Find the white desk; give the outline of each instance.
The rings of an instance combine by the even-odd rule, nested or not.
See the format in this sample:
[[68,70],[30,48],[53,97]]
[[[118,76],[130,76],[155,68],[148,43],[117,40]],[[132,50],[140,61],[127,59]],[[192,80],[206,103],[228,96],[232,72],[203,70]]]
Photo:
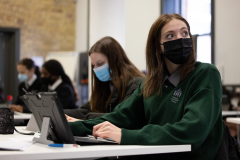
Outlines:
[[[186,152],[191,151],[191,145],[182,145],[160,146],[151,146],[129,145],[100,145],[86,146],[82,146],[78,148],[59,148],[49,147],[46,145],[38,143],[35,143],[28,148],[24,151],[0,151],[0,159],[14,160],[18,159],[18,160],[22,159],[27,160],[25,159],[30,159],[34,160],[39,159],[77,159],[75,158],[82,159],[93,159],[101,157],[118,156],[136,155],[145,154],[167,153],[178,152]],[[20,138],[24,141],[29,141],[34,137],[32,136],[21,135],[17,133],[12,134],[14,135],[0,135],[0,141],[15,141]],[[24,132],[23,127],[17,127],[17,129]]]
[[24,113],[18,112],[14,112],[14,119],[30,119],[32,114],[33,113]]
[[230,117],[226,119],[227,122],[236,124],[240,124],[240,118],[235,117],[237,118],[233,117],[235,118],[230,118]]
[[233,116],[234,115],[235,116],[240,115],[240,111],[222,111],[222,116]]

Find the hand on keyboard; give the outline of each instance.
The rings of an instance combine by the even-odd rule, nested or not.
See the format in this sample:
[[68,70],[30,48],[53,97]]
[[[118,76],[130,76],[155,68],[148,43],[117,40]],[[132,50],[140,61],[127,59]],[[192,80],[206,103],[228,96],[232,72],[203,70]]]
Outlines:
[[84,120],[74,118],[69,116],[65,114],[65,116],[68,122],[82,121]]
[[94,137],[97,138],[95,137],[100,137],[104,139],[109,138],[114,141],[118,143],[119,145],[121,141],[121,129],[119,128],[107,121],[104,122],[94,126],[93,128],[93,132],[92,132]]

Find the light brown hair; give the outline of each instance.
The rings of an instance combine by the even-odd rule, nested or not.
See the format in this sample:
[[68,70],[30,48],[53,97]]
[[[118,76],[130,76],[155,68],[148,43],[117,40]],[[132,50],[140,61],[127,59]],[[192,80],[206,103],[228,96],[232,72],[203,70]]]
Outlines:
[[117,88],[118,98],[118,103],[122,102],[124,99],[126,93],[126,89],[128,81],[132,78],[136,76],[140,76],[145,77],[128,58],[125,52],[121,46],[114,38],[110,37],[104,37],[95,43],[91,48],[89,52],[89,56],[94,52],[102,53],[103,54],[107,57],[109,66],[109,71],[112,81],[103,82],[98,79],[95,74],[93,70],[93,66],[91,67],[92,73],[91,72],[92,78],[92,93],[90,101],[90,105],[93,112],[98,112],[103,113],[107,112],[107,107],[113,93],[110,88],[110,84],[111,84]]
[[190,27],[188,23],[184,18],[177,14],[165,14],[161,16],[152,24],[151,29],[150,29],[147,41],[146,52],[146,61],[147,65],[148,73],[146,80],[143,85],[143,95],[146,99],[147,98],[154,94],[160,94],[162,90],[162,86],[164,75],[164,70],[166,70],[166,67],[164,63],[162,51],[161,52],[160,45],[161,31],[164,25],[165,25],[174,19],[177,19],[182,21],[187,25],[189,34],[191,39],[193,48],[190,55],[189,59],[182,66],[181,72],[180,81],[184,80],[188,75],[190,72],[194,70],[194,66],[196,62],[196,57],[194,44],[192,36],[190,32]]

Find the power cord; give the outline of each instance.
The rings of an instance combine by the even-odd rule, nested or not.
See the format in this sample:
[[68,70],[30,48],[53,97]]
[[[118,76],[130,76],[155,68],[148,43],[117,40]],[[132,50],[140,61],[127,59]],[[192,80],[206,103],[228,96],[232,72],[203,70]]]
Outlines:
[[28,133],[24,133],[19,131],[14,127],[14,129],[17,133],[25,135],[34,135],[36,133],[32,132]]

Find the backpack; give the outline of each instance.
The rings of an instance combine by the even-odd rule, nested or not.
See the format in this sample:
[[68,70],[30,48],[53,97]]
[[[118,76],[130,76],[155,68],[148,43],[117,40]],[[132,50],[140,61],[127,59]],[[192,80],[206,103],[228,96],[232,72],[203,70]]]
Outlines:
[[5,104],[0,104],[0,134],[13,134],[14,132],[14,112],[8,108],[9,107]]

